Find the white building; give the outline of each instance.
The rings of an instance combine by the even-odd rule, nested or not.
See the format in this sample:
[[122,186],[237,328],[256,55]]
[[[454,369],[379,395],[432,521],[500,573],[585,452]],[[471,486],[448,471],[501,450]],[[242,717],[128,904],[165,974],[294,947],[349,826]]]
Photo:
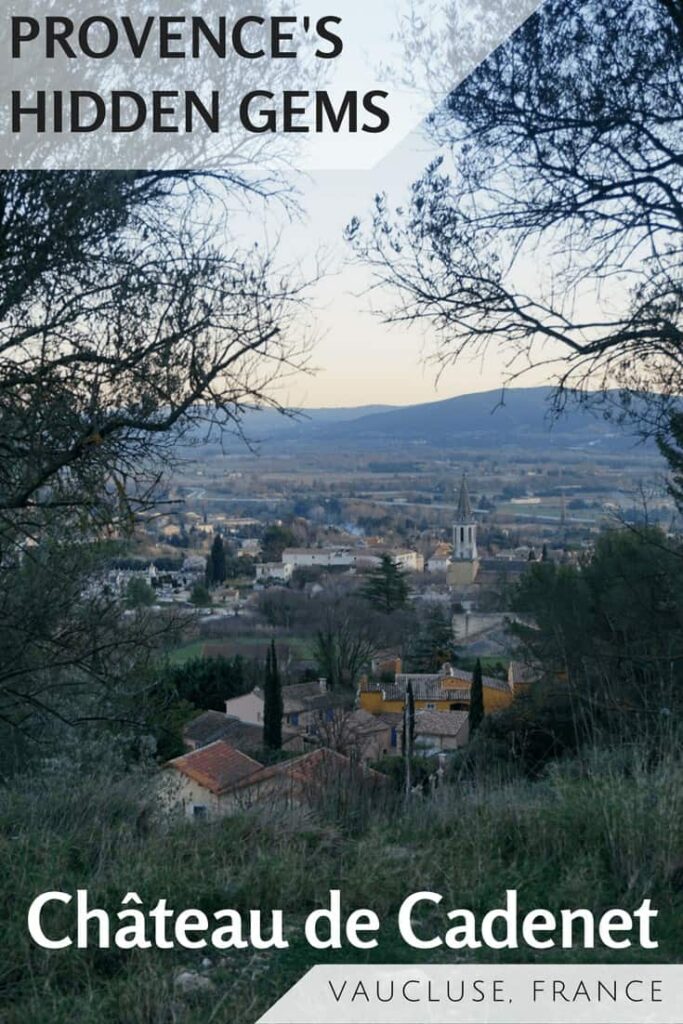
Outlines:
[[360,548],[341,547],[335,548],[285,549],[282,558],[283,564],[290,565],[294,568],[310,568],[314,567],[329,568],[367,569],[379,566],[383,554],[389,554],[399,567],[407,571],[423,571],[424,560],[422,555],[412,550],[386,550],[375,548]]
[[261,563],[255,565],[256,579],[257,583],[269,581],[274,581],[287,583],[291,578],[293,574],[294,568],[290,563]]
[[445,544],[440,544],[433,552],[426,562],[426,571],[429,573],[446,573],[451,563],[451,555],[449,546]]
[[350,548],[322,548],[300,549],[289,548],[284,551],[282,557],[283,564],[296,568],[303,568],[320,567],[324,568],[339,567],[356,567],[358,553]]

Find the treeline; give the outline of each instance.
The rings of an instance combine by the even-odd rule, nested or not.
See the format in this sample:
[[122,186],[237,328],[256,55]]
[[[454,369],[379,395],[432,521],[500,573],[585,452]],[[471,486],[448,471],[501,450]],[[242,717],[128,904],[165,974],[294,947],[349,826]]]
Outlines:
[[513,626],[530,683],[523,687],[510,708],[487,718],[482,733],[482,752],[470,751],[471,759],[487,753],[518,762],[528,771],[536,775],[549,761],[569,756],[588,746],[609,746],[637,742],[655,751],[683,722],[683,545],[654,527],[611,529],[600,535],[594,551],[577,566],[541,562],[531,565],[514,593],[514,609],[528,617],[529,625]]

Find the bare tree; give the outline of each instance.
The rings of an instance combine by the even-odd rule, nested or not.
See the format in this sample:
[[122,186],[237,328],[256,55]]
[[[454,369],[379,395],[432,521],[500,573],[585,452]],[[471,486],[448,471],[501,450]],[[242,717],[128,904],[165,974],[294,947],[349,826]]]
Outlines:
[[[348,230],[360,255],[374,267],[379,285],[391,288],[382,312],[393,322],[423,322],[437,337],[437,357],[443,364],[491,345],[506,352],[511,379],[531,365],[547,362],[563,389],[595,384],[622,388],[625,398],[649,388],[660,392],[665,400],[649,425],[658,430],[672,398],[683,391],[683,344],[680,262],[683,221],[681,128],[683,124],[683,4],[678,0],[623,0],[609,5],[592,0],[549,0],[435,111],[429,126],[441,151],[414,186],[405,204],[393,210],[385,196],[377,197],[371,226],[366,229],[356,219]],[[636,415],[647,418],[645,409],[636,403]],[[445,0],[447,13],[458,0]]]
[[317,713],[314,722],[314,731],[321,745],[358,761],[363,761],[371,748],[373,736],[367,725],[351,707],[341,705],[332,709],[326,709]]
[[110,523],[133,503],[147,504],[160,467],[168,463],[179,440],[191,439],[196,428],[238,429],[244,409],[276,402],[268,389],[283,370],[300,365],[301,344],[287,335],[300,292],[274,269],[271,257],[256,250],[224,252],[208,231],[187,223],[191,210],[174,217],[171,203],[189,203],[189,193],[154,175],[9,173],[0,178],[0,415],[2,458],[0,465],[0,517],[27,528],[40,523],[42,514],[88,509]]
[[[302,288],[275,266],[272,254],[231,241],[229,211],[247,187],[232,175],[218,176],[161,173],[7,172],[0,175],[0,590],[3,596],[3,649],[11,659],[0,666],[0,692],[14,721],[20,706],[58,709],[45,695],[61,685],[83,687],[87,681],[120,679],[134,668],[134,649],[143,654],[163,628],[117,623],[114,603],[88,591],[87,581],[103,538],[133,529],[136,515],[155,506],[164,472],[176,464],[181,450],[211,431],[240,431],[244,411],[268,405],[280,409],[272,384],[306,361],[300,314]],[[49,614],[36,615],[49,597]]]
[[368,613],[367,607],[364,602],[352,597],[331,598],[319,608],[321,620],[315,636],[315,654],[320,670],[334,689],[352,688],[357,683],[360,673],[382,647],[382,634],[378,626],[378,617]]

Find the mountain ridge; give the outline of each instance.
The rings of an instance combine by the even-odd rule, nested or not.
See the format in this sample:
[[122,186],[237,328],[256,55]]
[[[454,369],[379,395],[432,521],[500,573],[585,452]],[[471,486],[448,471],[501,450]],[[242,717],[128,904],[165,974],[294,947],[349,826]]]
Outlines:
[[[569,402],[563,411],[556,413],[552,403],[555,393],[551,386],[484,391],[407,406],[378,405],[300,410],[298,415],[286,416],[271,410],[247,412],[242,425],[244,434],[262,454],[318,449],[323,451],[342,446],[352,450],[385,450],[423,447],[479,451],[495,448],[528,450],[565,449],[622,453],[642,443],[634,431],[606,418],[605,405],[597,403],[602,393],[588,394],[583,402]],[[619,396],[616,392],[606,394],[607,406]]]
[[[363,448],[396,444],[440,446],[446,448],[461,447],[466,443],[475,449],[495,445],[529,447],[581,447],[623,451],[640,443],[634,432],[606,418],[603,407],[597,407],[598,391],[581,403],[570,402],[562,412],[554,413],[552,402],[555,392],[550,386],[478,392],[414,405],[369,412],[361,410],[357,417],[346,415],[341,419],[320,423],[312,416],[305,438],[309,443],[322,445],[344,443]],[[287,443],[294,440],[294,434],[284,430],[277,441]],[[616,396],[616,392],[607,394],[607,401]],[[304,435],[298,431],[299,441]]]

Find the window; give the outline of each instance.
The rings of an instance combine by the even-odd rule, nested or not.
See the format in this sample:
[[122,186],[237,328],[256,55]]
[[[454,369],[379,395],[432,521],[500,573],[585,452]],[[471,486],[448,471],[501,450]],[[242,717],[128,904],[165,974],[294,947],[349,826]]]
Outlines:
[[396,727],[392,727],[391,732],[391,747],[395,749],[397,746],[398,735]]
[[460,532],[461,538],[460,536],[461,542],[462,543],[464,543],[465,537],[465,531],[464,527],[461,527]]
[[427,703],[426,708],[428,710],[432,711],[436,709],[436,705],[433,703]]
[[299,713],[292,713],[288,718],[288,722],[295,727],[299,725]]
[[208,809],[206,805],[200,804],[194,804],[192,808],[193,819],[206,819],[208,815]]

